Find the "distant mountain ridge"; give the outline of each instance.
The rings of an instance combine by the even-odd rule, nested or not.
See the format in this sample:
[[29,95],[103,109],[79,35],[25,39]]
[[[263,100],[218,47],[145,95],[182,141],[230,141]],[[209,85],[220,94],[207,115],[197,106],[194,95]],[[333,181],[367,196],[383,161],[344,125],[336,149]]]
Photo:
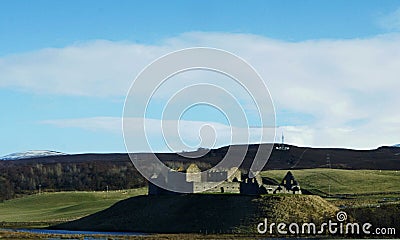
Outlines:
[[[262,170],[273,169],[294,169],[317,168],[358,169],[400,170],[400,147],[388,146],[370,150],[358,150],[338,148],[322,148],[300,147],[285,144],[285,148],[283,151],[280,144],[274,144],[273,149],[268,161]],[[73,163],[120,164],[131,163],[128,153],[105,153],[67,154],[51,151],[47,151],[43,154],[39,154],[35,151],[36,154],[14,154],[17,156],[6,156],[0,159],[6,160],[20,159],[17,161],[0,161],[0,167],[2,162],[15,162],[12,164],[29,164],[32,162],[44,164],[54,164],[59,163],[64,164]],[[223,158],[230,146],[220,148],[211,150],[201,158],[187,158],[182,156],[177,153],[154,153],[162,162],[179,162],[188,164],[193,163],[198,163],[207,165],[208,167],[217,165]],[[251,166],[259,146],[258,144],[248,145],[248,151],[241,165],[242,168],[247,169]],[[137,153],[136,158],[145,160],[153,156],[153,153]],[[232,149],[235,151],[235,144]]]
[[28,151],[15,153],[3,156],[4,157],[0,157],[0,160],[16,160],[25,159],[36,158],[52,156],[69,155],[61,152],[45,150],[30,150]]
[[400,147],[400,144],[395,144],[397,145],[393,145],[393,147]]

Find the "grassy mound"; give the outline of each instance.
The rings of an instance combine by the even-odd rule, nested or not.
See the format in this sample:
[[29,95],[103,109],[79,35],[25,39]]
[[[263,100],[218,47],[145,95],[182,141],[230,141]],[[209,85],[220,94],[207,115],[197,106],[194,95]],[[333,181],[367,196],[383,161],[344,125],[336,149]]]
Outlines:
[[316,223],[332,218],[339,209],[317,196],[295,195],[277,195],[251,196],[220,194],[195,194],[193,195],[165,196],[138,196],[121,201],[107,209],[81,219],[55,226],[52,228],[75,230],[127,231],[161,233],[221,233],[244,232],[255,232],[257,224],[267,217],[270,221],[283,222],[289,221],[302,222],[312,221]]

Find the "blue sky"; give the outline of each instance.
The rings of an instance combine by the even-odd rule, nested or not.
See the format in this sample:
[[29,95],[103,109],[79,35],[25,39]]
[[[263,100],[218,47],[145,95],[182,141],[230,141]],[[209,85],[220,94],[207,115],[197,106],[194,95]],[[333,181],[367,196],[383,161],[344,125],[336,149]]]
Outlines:
[[[287,142],[299,145],[329,147],[368,148],[399,143],[400,130],[398,126],[399,116],[394,110],[400,102],[397,95],[400,57],[400,1],[364,1],[117,1],[4,1],[0,3],[0,116],[1,136],[0,155],[33,149],[55,150],[69,153],[90,152],[124,152],[125,148],[119,127],[125,96],[131,82],[143,67],[167,52],[186,47],[199,46],[216,47],[231,51],[249,61],[266,80],[275,103],[278,132],[285,131]],[[207,121],[225,123],[210,109],[199,108],[184,118],[189,121]],[[157,150],[166,151],[155,135],[152,139]]]
[[0,11],[1,48],[0,54],[4,55],[50,47],[64,47],[73,43],[96,39],[104,39],[114,41],[128,41],[148,44],[161,42],[168,37],[173,37],[184,32],[197,31],[225,32],[234,33],[250,33],[277,39],[289,41],[297,41],[326,38],[342,39],[367,37],[388,32],[379,23],[381,18],[395,11],[399,6],[399,1],[365,1],[361,0],[349,1],[261,1],[244,2],[236,1],[119,1],[117,5],[111,1],[34,1],[13,1],[3,2]]

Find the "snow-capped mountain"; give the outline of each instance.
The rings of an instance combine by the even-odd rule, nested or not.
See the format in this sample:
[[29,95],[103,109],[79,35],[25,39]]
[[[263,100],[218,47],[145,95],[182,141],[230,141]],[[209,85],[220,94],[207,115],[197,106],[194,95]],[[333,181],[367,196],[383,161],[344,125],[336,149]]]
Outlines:
[[0,157],[0,160],[15,160],[24,159],[41,157],[52,156],[63,155],[67,155],[67,154],[59,152],[54,151],[40,150],[30,150],[28,151],[10,154],[2,157]]
[[395,144],[397,145],[393,145],[393,147],[400,147],[400,144]]

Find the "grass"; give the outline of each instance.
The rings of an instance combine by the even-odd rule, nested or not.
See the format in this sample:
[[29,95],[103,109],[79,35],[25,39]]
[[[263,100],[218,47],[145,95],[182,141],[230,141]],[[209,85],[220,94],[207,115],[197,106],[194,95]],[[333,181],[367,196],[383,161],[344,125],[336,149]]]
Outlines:
[[[322,195],[333,194],[331,195],[352,194],[362,194],[366,195],[382,193],[391,193],[396,192],[400,193],[400,171],[378,170],[353,170],[331,169],[303,169],[301,170],[291,170],[294,176],[299,183],[302,189],[306,189],[312,192]],[[272,178],[280,182],[288,171],[286,170],[272,170],[261,172],[262,176]]]
[[133,196],[146,194],[148,188],[136,189],[120,191],[98,192],[62,192],[37,194],[10,200],[0,203],[0,222],[25,223],[45,222],[47,223],[68,221],[82,217],[102,210],[109,207],[120,200]]
[[[98,212],[107,208],[119,201],[134,196],[143,195],[147,193],[147,188],[141,188],[121,191],[99,192],[68,192],[46,193],[38,194],[10,200],[0,203],[0,227],[42,227],[77,219]],[[318,169],[305,169],[301,170],[291,170],[297,180],[302,188],[326,197],[329,191],[329,185],[331,195],[336,195],[336,198],[327,198],[330,203],[338,207],[344,206],[348,208],[361,207],[374,207],[387,205],[388,208],[400,206],[400,171],[360,170]],[[264,177],[268,177],[280,182],[288,170],[271,170],[260,173]],[[286,205],[290,205],[293,197],[279,199],[279,201],[287,200],[287,204],[280,204],[281,212],[280,214],[277,209],[273,210],[277,216],[285,216],[286,209],[282,210]],[[266,205],[265,214],[269,213],[268,205],[274,200],[269,198]],[[339,198],[345,194],[351,194],[350,198]],[[361,213],[356,215],[369,215]],[[171,201],[170,206],[175,206]],[[247,200],[244,197],[241,201]],[[313,204],[317,204],[313,199]],[[241,206],[246,206],[244,202]],[[392,208],[390,212],[395,212]],[[220,206],[226,205],[226,202]],[[304,217],[299,215],[300,218]]]

